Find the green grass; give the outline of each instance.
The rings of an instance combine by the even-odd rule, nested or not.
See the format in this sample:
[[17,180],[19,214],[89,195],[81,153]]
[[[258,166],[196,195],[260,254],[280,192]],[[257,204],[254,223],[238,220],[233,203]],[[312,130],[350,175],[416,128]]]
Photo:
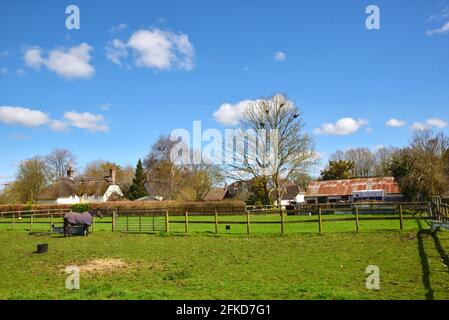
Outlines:
[[[34,236],[22,231],[0,231],[0,299],[294,299],[449,299],[449,275],[448,268],[449,232],[430,233],[424,221],[420,230],[417,220],[406,220],[406,231],[398,231],[398,221],[373,221],[361,222],[361,233],[354,232],[354,222],[324,223],[324,234],[317,234],[317,223],[292,225],[286,227],[297,228],[284,236],[278,236],[280,226],[263,225],[251,226],[256,235],[249,236],[224,233],[218,236],[212,234],[214,225],[190,225],[194,234],[189,236],[183,235],[183,224],[171,224],[180,228],[179,233],[169,234],[126,234],[101,230],[99,223],[96,227],[97,231],[88,237],[62,238],[58,236]],[[65,265],[85,265],[96,258],[109,259],[122,259],[130,267],[112,272],[81,274],[81,290],[65,290]],[[368,265],[378,265],[381,272],[381,290],[370,291],[365,288],[365,270]],[[37,243],[49,243],[49,253],[42,255],[33,254]],[[246,226],[232,225],[232,232],[246,231]],[[289,219],[306,219],[311,217],[289,217]],[[257,219],[277,219],[272,216]],[[105,230],[110,228],[110,224],[104,224]]]

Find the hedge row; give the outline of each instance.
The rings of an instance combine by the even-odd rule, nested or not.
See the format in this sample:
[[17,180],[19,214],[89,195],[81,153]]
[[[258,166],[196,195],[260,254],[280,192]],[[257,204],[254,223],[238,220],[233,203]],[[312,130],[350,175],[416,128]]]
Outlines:
[[0,205],[0,212],[24,211],[33,210],[69,209],[79,212],[86,211],[90,209],[100,209],[108,211],[117,210],[117,211],[136,210],[159,210],[168,210],[172,212],[181,212],[188,211],[192,212],[197,211],[209,211],[216,210],[221,212],[226,211],[245,211],[245,201],[225,200],[223,201],[203,201],[199,202],[191,201],[158,201],[136,202],[127,201],[121,202],[112,202],[96,204],[57,205]]

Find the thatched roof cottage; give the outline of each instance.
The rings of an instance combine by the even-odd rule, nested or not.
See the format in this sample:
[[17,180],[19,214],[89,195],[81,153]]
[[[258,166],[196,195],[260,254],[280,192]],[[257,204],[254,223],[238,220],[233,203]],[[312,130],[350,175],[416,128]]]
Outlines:
[[92,179],[74,178],[74,172],[70,167],[67,173],[67,177],[62,177],[42,192],[37,199],[39,204],[56,204],[60,205],[67,204],[90,203],[99,203],[106,202],[113,197],[124,197],[119,185],[116,184],[115,173],[115,169],[110,169],[109,176],[106,176],[102,179]]

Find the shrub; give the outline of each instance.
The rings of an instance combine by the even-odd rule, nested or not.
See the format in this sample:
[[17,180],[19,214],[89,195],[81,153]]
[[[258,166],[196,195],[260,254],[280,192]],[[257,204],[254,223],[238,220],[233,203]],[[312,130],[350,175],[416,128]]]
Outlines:
[[74,212],[82,213],[91,210],[91,205],[87,203],[83,203],[85,204],[75,204],[71,206],[71,210]]

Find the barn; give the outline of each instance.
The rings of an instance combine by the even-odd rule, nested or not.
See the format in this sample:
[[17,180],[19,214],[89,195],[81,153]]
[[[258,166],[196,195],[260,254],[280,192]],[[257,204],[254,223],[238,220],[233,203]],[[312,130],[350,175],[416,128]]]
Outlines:
[[379,178],[364,178],[340,180],[322,181],[311,181],[307,189],[305,196],[305,202],[311,204],[320,204],[344,202],[375,201],[395,202],[404,200],[398,184],[393,177],[381,177]]

